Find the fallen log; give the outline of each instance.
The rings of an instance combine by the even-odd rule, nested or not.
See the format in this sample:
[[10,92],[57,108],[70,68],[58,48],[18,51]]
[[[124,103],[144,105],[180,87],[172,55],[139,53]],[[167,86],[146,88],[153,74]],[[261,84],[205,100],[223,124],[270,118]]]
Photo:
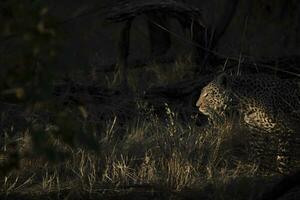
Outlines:
[[76,82],[68,80],[56,85],[54,94],[60,101],[66,105],[83,105],[88,108],[94,117],[105,119],[106,117],[119,116],[125,115],[130,117],[129,118],[137,116],[142,113],[135,108],[138,101],[145,102],[154,109],[156,113],[160,115],[162,110],[164,113],[165,104],[169,105],[171,109],[183,115],[189,115],[198,111],[197,110],[195,103],[200,93],[201,88],[207,84],[212,79],[213,75],[208,75],[198,78],[200,79],[189,79],[177,82],[177,83],[149,88],[141,94],[128,93],[118,89],[109,89],[102,86]]
[[[171,0],[154,0],[150,1],[140,1],[122,2],[118,5],[111,9],[110,14],[105,19],[115,22],[121,22],[125,21],[130,20],[140,15],[151,13],[155,12],[168,13],[169,16],[174,17],[180,19],[185,18],[189,20],[196,20],[200,22],[202,18],[202,14],[199,9],[183,3]],[[204,24],[201,22],[202,26]]]

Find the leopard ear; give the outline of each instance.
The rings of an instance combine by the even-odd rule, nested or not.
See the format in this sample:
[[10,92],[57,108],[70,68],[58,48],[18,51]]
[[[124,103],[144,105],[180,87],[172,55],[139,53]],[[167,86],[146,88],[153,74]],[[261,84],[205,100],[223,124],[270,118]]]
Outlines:
[[225,87],[227,86],[228,82],[228,78],[226,73],[224,73],[220,74],[217,78],[217,83],[222,86]]

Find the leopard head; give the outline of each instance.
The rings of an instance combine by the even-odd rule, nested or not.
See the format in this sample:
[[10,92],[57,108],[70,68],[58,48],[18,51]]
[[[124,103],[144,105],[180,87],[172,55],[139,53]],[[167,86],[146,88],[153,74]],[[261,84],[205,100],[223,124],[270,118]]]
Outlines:
[[229,110],[231,105],[233,105],[233,96],[231,92],[228,88],[228,84],[230,84],[229,76],[225,74],[221,74],[202,89],[200,96],[196,104],[200,112],[207,116],[214,121],[218,118],[222,118],[226,115],[226,111]]

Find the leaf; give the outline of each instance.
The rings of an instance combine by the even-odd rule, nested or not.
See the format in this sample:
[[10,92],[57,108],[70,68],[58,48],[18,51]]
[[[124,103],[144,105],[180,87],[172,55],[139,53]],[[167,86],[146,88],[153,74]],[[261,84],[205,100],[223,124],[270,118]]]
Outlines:
[[84,119],[87,119],[88,117],[88,113],[86,109],[82,106],[79,106],[78,108],[80,112]]
[[22,99],[25,95],[25,92],[23,88],[16,88],[15,93],[15,94],[18,99]]

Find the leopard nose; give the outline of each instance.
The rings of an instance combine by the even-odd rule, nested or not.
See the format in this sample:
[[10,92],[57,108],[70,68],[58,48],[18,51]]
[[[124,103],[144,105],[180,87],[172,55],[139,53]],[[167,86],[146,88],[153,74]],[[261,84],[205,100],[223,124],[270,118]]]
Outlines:
[[196,104],[196,106],[200,109],[204,106],[204,102],[203,101],[199,101],[201,100],[199,99]]

